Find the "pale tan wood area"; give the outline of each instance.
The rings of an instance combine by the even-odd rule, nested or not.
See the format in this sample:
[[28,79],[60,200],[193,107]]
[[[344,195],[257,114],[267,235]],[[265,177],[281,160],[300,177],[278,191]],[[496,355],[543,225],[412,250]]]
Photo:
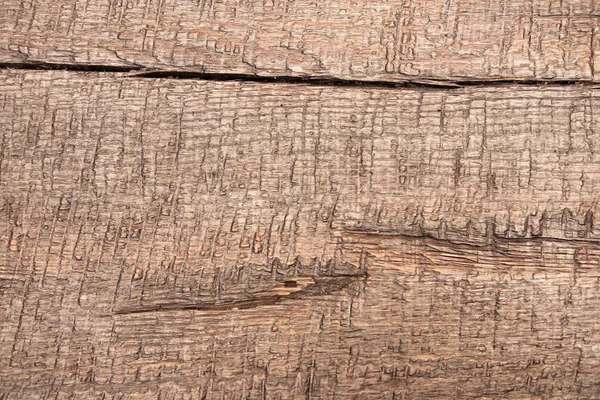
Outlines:
[[348,87],[289,84],[136,78],[128,75],[43,71],[2,71],[0,79],[0,389],[5,398],[216,399],[597,398],[600,391],[600,255],[597,194],[600,185],[598,108],[600,91],[589,86],[496,86],[453,89]]
[[27,63],[43,62],[60,64],[103,65],[197,71],[211,73],[238,73],[268,76],[332,77],[346,79],[398,81],[415,80],[479,80],[500,79],[599,80],[600,50],[600,3],[595,0],[551,0],[378,0],[344,1],[322,0],[126,0],[0,0],[0,62]]

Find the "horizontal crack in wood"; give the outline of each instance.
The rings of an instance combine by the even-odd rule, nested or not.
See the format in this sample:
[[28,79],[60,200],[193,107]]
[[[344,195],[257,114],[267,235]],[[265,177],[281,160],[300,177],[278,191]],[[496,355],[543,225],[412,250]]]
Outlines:
[[407,79],[399,81],[377,80],[364,80],[342,79],[334,77],[317,77],[305,76],[301,77],[287,76],[277,76],[231,73],[209,73],[194,71],[168,70],[149,70],[137,65],[123,66],[89,64],[65,64],[38,62],[34,63],[0,63],[0,69],[45,70],[60,70],[78,72],[119,73],[129,73],[128,77],[136,78],[195,80],[226,81],[242,81],[266,83],[299,84],[317,86],[400,88],[458,89],[463,87],[478,86],[488,86],[492,87],[505,86],[585,86],[600,87],[600,83],[590,80],[580,79],[572,80],[507,78],[465,79],[458,77],[449,77],[445,79]]
[[600,246],[600,241],[596,239],[576,238],[566,238],[546,236],[538,236],[534,235],[519,237],[505,237],[494,234],[489,234],[483,237],[477,237],[478,240],[472,241],[466,236],[462,239],[451,239],[443,238],[428,232],[424,232],[418,235],[413,235],[396,231],[376,230],[378,231],[359,229],[346,229],[342,232],[342,236],[369,237],[408,239],[427,239],[452,245],[460,245],[473,248],[488,248],[497,243],[499,244],[549,242],[561,243],[575,245],[593,245]]
[[214,311],[225,311],[239,309],[247,309],[276,304],[285,299],[296,299],[329,294],[342,290],[353,282],[364,280],[368,277],[366,272],[361,274],[351,275],[341,275],[326,277],[317,277],[299,276],[285,280],[278,285],[269,290],[255,293],[253,298],[245,300],[226,300],[211,302],[178,302],[127,307],[116,309],[113,314],[120,315],[167,311],[197,310]]
[[60,70],[76,72],[102,72],[123,73],[127,73],[144,69],[143,67],[134,65],[128,66],[101,65],[97,64],[63,64],[53,63],[38,62],[34,63],[0,63],[0,70],[12,69],[19,70]]

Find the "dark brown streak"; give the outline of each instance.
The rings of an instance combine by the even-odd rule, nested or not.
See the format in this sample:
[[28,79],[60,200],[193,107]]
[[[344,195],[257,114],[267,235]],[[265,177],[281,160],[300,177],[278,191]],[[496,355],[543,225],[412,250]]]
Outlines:
[[[331,277],[296,277],[304,279],[310,278],[313,282],[302,287],[297,280],[291,279],[285,281],[276,287],[268,291],[260,292],[256,293],[254,298],[243,300],[228,300],[213,302],[166,303],[149,305],[142,305],[134,307],[126,307],[114,310],[114,315],[122,315],[152,312],[192,310],[217,311],[227,311],[237,309],[247,309],[276,304],[286,299],[297,299],[320,295],[325,295],[342,290],[353,282],[367,279],[367,273],[354,275],[338,275]],[[272,292],[282,288],[296,288],[300,286],[300,290],[286,294],[275,294]]]
[[383,230],[379,231],[358,229],[345,229],[344,234],[349,236],[383,238],[415,239],[432,240],[447,243],[456,246],[461,246],[473,248],[484,249],[491,247],[496,244],[553,242],[577,245],[593,245],[600,246],[600,240],[594,239],[575,239],[545,236],[517,237],[504,237],[493,234],[486,236],[481,236],[478,241],[460,240],[440,238],[426,232],[416,235]]
[[426,77],[415,79],[396,80],[392,81],[383,79],[371,80],[345,79],[334,77],[316,77],[261,75],[245,73],[217,73],[183,70],[161,70],[146,68],[138,64],[123,66],[92,64],[69,64],[41,62],[33,62],[29,63],[0,63],[0,70],[7,69],[30,70],[60,70],[76,72],[123,73],[132,78],[172,79],[187,80],[224,81],[238,81],[268,83],[297,84],[317,86],[364,87],[419,89],[456,89],[473,86],[487,86],[491,87],[506,86],[565,86],[598,87],[599,83],[592,80],[580,79],[571,80],[567,79],[551,79],[493,78],[467,79],[460,77],[447,77],[443,79]]

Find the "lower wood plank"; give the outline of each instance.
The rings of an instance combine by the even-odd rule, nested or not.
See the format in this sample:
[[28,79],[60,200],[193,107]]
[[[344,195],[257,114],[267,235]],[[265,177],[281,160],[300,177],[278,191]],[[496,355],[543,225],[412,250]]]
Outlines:
[[133,78],[121,74],[3,71],[0,77],[0,349],[0,391],[8,398],[365,398],[593,398],[600,388],[599,357],[600,248],[595,220],[599,182],[597,128],[598,90],[578,87],[477,87],[454,90],[360,88]]

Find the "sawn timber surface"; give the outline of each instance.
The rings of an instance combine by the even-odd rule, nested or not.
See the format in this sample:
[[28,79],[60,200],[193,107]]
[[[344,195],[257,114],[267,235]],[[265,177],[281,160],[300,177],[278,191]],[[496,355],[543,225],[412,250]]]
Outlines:
[[452,90],[373,88],[136,78],[125,75],[42,71],[3,71],[0,75],[0,329],[0,388],[6,398],[301,399],[340,398],[595,398],[600,387],[600,333],[597,310],[600,303],[600,255],[597,194],[600,186],[598,109],[600,92],[590,87],[564,86],[471,87]]
[[279,0],[250,1],[240,0],[128,0],[0,0],[0,63],[40,63],[118,66],[122,67],[195,71],[207,73],[249,74],[276,76],[320,77],[377,81],[436,80],[446,81],[507,79],[600,81],[600,2],[593,0],[501,0],[391,0],[387,1]]

